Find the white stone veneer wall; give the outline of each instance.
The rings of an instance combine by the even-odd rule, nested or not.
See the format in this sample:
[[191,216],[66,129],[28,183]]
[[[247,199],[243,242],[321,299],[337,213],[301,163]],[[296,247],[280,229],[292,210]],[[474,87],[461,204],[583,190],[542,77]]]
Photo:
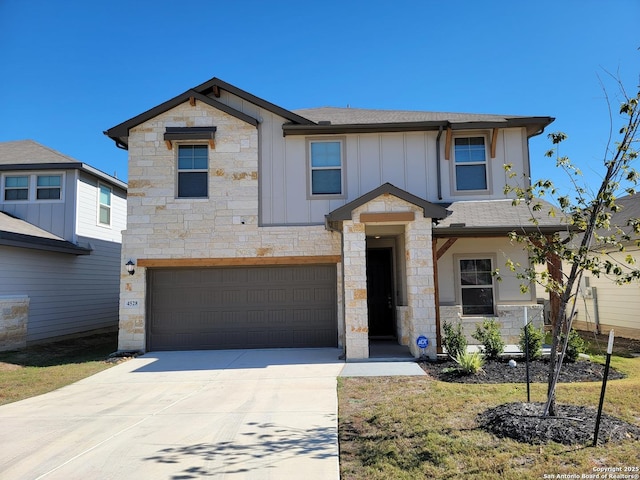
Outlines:
[[25,347],[26,345],[30,299],[26,296],[0,296],[0,351],[12,350]]
[[[341,255],[340,233],[327,231],[324,226],[258,227],[258,128],[200,102],[193,106],[186,102],[132,129],[129,140],[128,225],[123,235],[122,266],[131,258],[136,262],[140,259],[237,258]],[[167,127],[216,126],[215,149],[209,149],[209,199],[176,199],[176,146],[169,151],[162,137]],[[124,268],[121,278],[119,350],[145,350],[146,269],[136,265],[134,276],[128,275]],[[344,325],[341,308],[338,304],[338,325]],[[338,266],[338,298],[341,298],[340,266]]]

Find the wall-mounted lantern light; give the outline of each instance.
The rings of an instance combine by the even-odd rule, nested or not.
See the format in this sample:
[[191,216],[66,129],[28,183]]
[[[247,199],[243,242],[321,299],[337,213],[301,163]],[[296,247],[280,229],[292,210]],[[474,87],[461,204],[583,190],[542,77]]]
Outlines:
[[135,263],[131,260],[129,260],[125,265],[127,270],[130,275],[133,275],[135,272]]

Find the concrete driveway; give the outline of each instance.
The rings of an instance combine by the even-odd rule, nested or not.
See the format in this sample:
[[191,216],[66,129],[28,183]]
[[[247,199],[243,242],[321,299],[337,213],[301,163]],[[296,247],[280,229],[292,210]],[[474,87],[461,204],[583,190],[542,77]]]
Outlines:
[[83,479],[188,479],[213,477],[217,479],[339,479],[336,376],[424,374],[418,365],[411,362],[346,364],[337,358],[342,351],[335,349],[278,349],[270,350],[155,352],[126,362],[57,391],[0,407],[0,479]]

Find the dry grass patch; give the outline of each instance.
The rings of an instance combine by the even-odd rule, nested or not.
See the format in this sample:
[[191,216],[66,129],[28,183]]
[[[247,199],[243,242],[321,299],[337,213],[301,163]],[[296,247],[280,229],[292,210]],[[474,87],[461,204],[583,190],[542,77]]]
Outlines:
[[[586,446],[570,447],[559,444],[531,445],[497,437],[479,429],[476,420],[477,414],[502,403],[526,401],[526,384],[465,385],[435,381],[427,377],[370,377],[366,378],[341,378],[339,382],[339,427],[341,479],[358,479],[472,478],[541,479],[544,475],[569,474],[592,474],[595,467],[640,466],[640,442],[632,441],[619,444],[608,444],[594,448]],[[635,424],[640,424],[640,406],[636,400],[640,386],[640,359],[614,358],[612,363],[617,369],[629,374],[628,379],[609,381],[604,412]],[[597,407],[600,389],[600,383],[560,384],[557,392],[558,402]],[[546,385],[534,383],[531,387],[532,401],[545,401]]]
[[54,390],[75,382],[106,369],[114,364],[106,361],[108,355],[117,349],[117,333],[108,333],[70,340],[34,346],[19,350],[6,352],[0,352],[0,405],[10,403]]

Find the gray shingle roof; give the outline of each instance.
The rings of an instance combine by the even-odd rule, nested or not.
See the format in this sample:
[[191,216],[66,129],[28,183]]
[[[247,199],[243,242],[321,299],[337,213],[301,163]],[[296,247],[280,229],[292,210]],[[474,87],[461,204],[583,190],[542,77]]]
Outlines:
[[[438,223],[434,230],[435,235],[457,232],[470,235],[474,231],[496,232],[520,231],[524,230],[531,231],[539,228],[546,231],[559,231],[567,228],[567,224],[563,220],[559,209],[546,202],[542,202],[544,206],[542,210],[534,213],[538,223],[538,228],[531,221],[532,213],[524,202],[514,207],[510,198],[505,200],[477,201],[459,201],[444,206],[451,212],[449,216]],[[555,217],[548,214],[553,210],[557,213]]]
[[476,122],[499,122],[504,121],[508,118],[524,118],[526,117],[483,114],[418,111],[366,109],[354,108],[326,107],[293,110],[293,112],[315,122],[328,121],[335,125],[391,123],[412,122],[447,121],[453,123]]
[[25,164],[62,163],[82,163],[77,160],[38,143],[32,140],[22,140],[18,141],[0,142],[0,165]]
[[59,169],[79,169],[87,172],[113,185],[126,190],[127,184],[121,180],[105,173],[85,163],[57,151],[32,140],[20,140],[16,141],[0,142],[0,170],[10,170],[14,168],[22,170],[32,170],[44,168]]
[[64,241],[64,239],[36,226],[25,221],[0,211],[0,231],[9,232],[36,237],[52,239]]
[[72,254],[77,255],[86,255],[91,253],[91,248],[79,246],[25,221],[0,211],[0,245],[10,246],[41,250]]

